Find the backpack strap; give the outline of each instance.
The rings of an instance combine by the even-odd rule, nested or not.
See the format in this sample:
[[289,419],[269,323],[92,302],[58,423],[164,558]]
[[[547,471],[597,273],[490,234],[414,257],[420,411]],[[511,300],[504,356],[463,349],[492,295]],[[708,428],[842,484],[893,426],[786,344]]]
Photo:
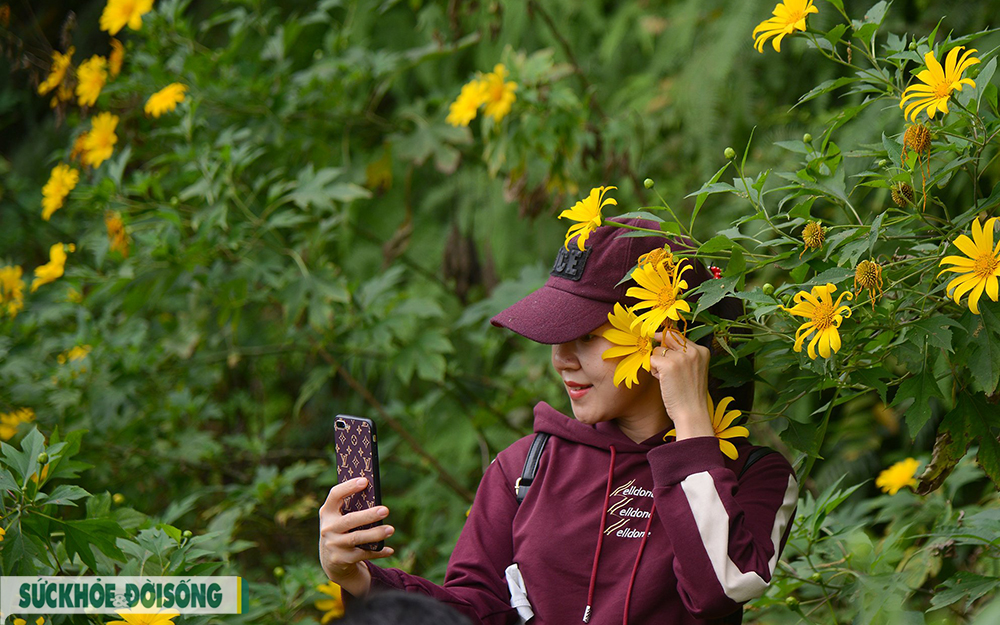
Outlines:
[[750,467],[760,459],[772,453],[778,453],[774,450],[767,447],[757,447],[750,452],[737,477],[739,481]]
[[521,475],[516,481],[514,490],[516,499],[519,504],[523,501],[531,484],[535,477],[540,459],[542,453],[547,442],[551,435],[543,432],[538,432],[535,436],[529,449]]

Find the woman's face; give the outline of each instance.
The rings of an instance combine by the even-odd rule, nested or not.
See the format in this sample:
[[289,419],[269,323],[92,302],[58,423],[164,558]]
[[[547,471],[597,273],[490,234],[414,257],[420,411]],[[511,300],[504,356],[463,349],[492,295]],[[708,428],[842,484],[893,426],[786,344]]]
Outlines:
[[552,364],[562,380],[570,399],[574,416],[577,420],[589,425],[621,418],[629,420],[665,414],[658,383],[644,368],[639,370],[639,384],[634,384],[630,390],[623,383],[619,388],[613,385],[614,372],[619,358],[604,360],[601,355],[614,345],[601,334],[612,326],[606,324],[592,332],[573,341],[552,345]]

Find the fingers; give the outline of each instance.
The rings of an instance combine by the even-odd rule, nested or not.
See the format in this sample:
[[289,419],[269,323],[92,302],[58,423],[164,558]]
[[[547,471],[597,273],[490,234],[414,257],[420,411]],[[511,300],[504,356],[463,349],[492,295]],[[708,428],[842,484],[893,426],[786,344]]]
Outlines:
[[342,535],[346,541],[349,547],[357,547],[364,544],[372,544],[377,543],[391,536],[394,532],[394,527],[386,525],[347,533]]
[[359,527],[378,522],[387,517],[389,512],[387,507],[383,506],[376,507],[349,513],[331,521],[329,525],[331,529],[339,533],[349,532]]
[[363,490],[367,487],[367,479],[363,477],[339,483],[330,489],[328,496],[320,510],[321,517],[324,512],[330,513],[340,510],[345,499],[349,496]]

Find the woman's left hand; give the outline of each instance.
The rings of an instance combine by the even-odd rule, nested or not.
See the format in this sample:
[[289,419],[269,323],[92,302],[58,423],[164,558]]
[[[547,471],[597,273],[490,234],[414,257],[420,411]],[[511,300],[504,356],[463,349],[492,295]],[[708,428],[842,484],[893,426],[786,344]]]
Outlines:
[[659,382],[662,399],[669,415],[676,428],[677,440],[694,437],[715,435],[707,405],[707,378],[711,351],[676,332],[666,332],[655,336],[663,341],[663,347],[654,347],[651,356],[651,373]]

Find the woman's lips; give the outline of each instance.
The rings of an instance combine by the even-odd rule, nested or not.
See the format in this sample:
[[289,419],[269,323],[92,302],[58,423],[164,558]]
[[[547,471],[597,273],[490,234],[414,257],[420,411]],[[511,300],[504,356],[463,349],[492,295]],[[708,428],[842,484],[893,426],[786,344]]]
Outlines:
[[582,385],[575,383],[571,383],[567,382],[566,385],[570,398],[575,400],[583,397],[592,387],[592,385]]

